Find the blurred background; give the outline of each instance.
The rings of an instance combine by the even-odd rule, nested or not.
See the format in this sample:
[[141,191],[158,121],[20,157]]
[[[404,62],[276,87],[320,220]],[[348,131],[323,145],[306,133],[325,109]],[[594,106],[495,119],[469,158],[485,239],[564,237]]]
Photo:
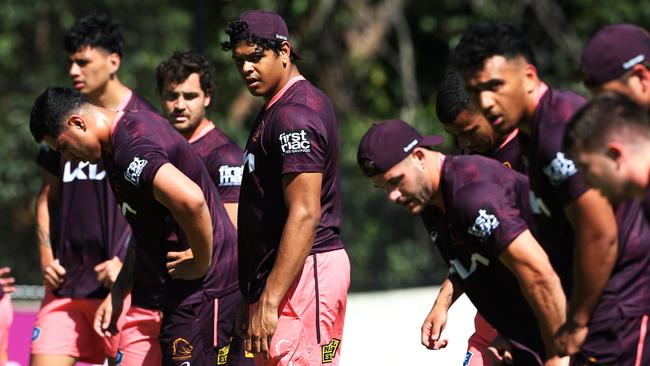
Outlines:
[[[34,162],[38,147],[28,131],[29,112],[34,98],[48,85],[68,85],[66,54],[62,45],[62,33],[86,12],[102,11],[122,21],[126,41],[125,54],[120,71],[122,81],[158,106],[154,76],[155,67],[177,49],[195,49],[209,58],[214,64],[217,86],[209,117],[243,146],[250,126],[261,105],[261,99],[253,98],[244,87],[232,64],[229,53],[222,51],[220,45],[226,38],[224,29],[228,21],[246,9],[263,8],[276,11],[287,20],[293,45],[304,57],[298,64],[301,72],[330,96],[337,112],[342,148],[341,164],[344,211],[342,233],[352,264],[352,291],[380,290],[438,284],[446,270],[418,220],[410,217],[402,208],[389,206],[382,191],[373,189],[356,166],[356,149],[360,137],[374,121],[399,117],[428,133],[442,132],[434,112],[437,85],[448,68],[449,54],[467,27],[481,20],[507,20],[522,26],[537,53],[541,76],[552,86],[584,91],[572,78],[584,41],[599,27],[607,23],[630,22],[649,28],[650,24],[650,6],[639,1],[574,0],[449,0],[427,1],[389,0],[264,0],[210,1],[206,0],[160,1],[0,0],[0,234],[0,265],[10,265],[19,285],[42,284],[34,227],[34,199],[40,185],[39,170]],[[450,138],[446,147],[450,151],[453,142]]]

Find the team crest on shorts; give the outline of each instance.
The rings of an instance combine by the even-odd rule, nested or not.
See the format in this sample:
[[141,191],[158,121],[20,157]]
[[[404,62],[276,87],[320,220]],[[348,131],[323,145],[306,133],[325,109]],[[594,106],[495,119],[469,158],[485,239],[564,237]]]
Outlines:
[[192,353],[193,347],[190,342],[182,338],[177,338],[173,341],[172,354],[172,358],[177,361],[187,360],[192,358]]
[[115,366],[118,366],[122,364],[123,358],[124,356],[122,351],[120,350],[118,350],[115,360]]
[[230,348],[230,345],[232,341],[232,337],[230,341],[226,346],[218,349],[218,352],[217,365],[224,365],[226,364],[228,360],[228,356]]
[[468,366],[470,362],[473,355],[473,353],[469,351],[466,354],[463,364],[463,366]]
[[34,341],[40,336],[41,330],[39,327],[35,327],[32,334],[31,340],[32,342]]
[[322,363],[332,363],[333,360],[336,355],[340,342],[340,340],[338,339],[333,338],[330,342],[321,346],[322,352]]

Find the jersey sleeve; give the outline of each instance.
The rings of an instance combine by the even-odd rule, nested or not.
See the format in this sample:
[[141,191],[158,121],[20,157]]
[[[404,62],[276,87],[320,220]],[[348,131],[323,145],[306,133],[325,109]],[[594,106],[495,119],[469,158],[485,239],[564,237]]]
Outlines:
[[61,157],[60,153],[54,150],[43,144],[39,150],[38,154],[36,158],[36,163],[41,167],[50,173],[58,177],[60,176],[60,161]]
[[281,174],[311,172],[324,172],[325,166],[325,154],[327,142],[325,136],[324,124],[318,115],[306,106],[294,105],[287,105],[276,112],[274,116],[273,127],[271,136],[273,153],[281,163]]
[[166,163],[170,162],[169,158],[164,148],[158,143],[149,139],[141,137],[137,137],[123,143],[116,158],[116,164],[115,166],[117,174],[122,176],[126,182],[142,189],[148,193],[153,195],[153,181],[156,174],[160,167]]
[[461,231],[467,240],[477,240],[487,246],[489,251],[496,257],[504,250],[522,233],[528,229],[528,225],[522,217],[513,193],[508,192],[499,184],[482,182],[469,184],[454,194],[460,198],[452,205],[450,214],[454,215]]
[[578,199],[583,194],[590,188],[585,183],[582,173],[578,170],[576,165],[570,158],[560,151],[550,151],[545,153],[542,168],[545,177],[550,185],[555,191],[560,204],[564,207]]

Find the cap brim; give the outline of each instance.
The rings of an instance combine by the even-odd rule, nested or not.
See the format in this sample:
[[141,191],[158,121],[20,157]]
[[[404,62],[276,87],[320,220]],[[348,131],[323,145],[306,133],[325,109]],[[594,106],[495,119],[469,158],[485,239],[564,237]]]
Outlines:
[[440,135],[426,135],[421,137],[421,141],[418,144],[418,146],[425,146],[432,147],[440,145],[444,143],[444,137]]

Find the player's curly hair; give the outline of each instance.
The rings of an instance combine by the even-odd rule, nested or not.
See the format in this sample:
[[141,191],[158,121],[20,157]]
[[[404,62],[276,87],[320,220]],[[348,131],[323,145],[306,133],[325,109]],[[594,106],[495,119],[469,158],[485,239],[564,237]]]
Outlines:
[[70,28],[65,32],[64,39],[64,47],[67,53],[73,53],[85,46],[95,47],[99,47],[111,53],[116,53],[122,58],[124,50],[124,38],[120,22],[113,19],[104,13],[91,13],[81,18]]
[[[234,19],[226,26],[225,33],[230,37],[230,41],[221,42],[221,46],[224,51],[231,51],[234,47],[236,42],[241,41],[245,41],[250,46],[256,46],[256,51],[261,52],[268,50],[274,51],[274,53],[279,54],[282,46],[282,41],[278,40],[266,39],[258,37],[250,33],[248,29],[249,28],[247,23],[239,19]],[[291,61],[295,61],[296,59],[293,51],[291,54]],[[239,37],[236,41],[232,41],[235,36]],[[246,36],[242,37],[239,35],[244,34],[245,31]]]
[[160,96],[161,95],[166,82],[180,83],[187,79],[192,73],[198,73],[201,87],[206,96],[212,96],[214,89],[214,84],[211,70],[211,66],[207,59],[195,51],[187,50],[185,51],[175,51],[171,57],[159,64],[156,70],[157,90]]
[[37,142],[41,142],[46,135],[56,139],[63,130],[64,120],[72,113],[76,112],[86,104],[87,100],[85,96],[75,89],[63,87],[49,87],[37,97],[32,108],[30,116],[30,131]]
[[456,70],[448,72],[439,85],[436,100],[436,113],[439,120],[444,124],[451,123],[456,119],[461,112],[466,111],[473,112],[475,109],[465,88],[464,82],[460,74]]
[[487,59],[497,55],[510,59],[520,56],[524,57],[528,63],[536,66],[537,64],[534,52],[532,48],[519,28],[512,24],[501,22],[485,22],[475,25],[464,33],[459,43],[454,50],[452,56],[452,63],[459,71],[472,73],[482,69],[484,63]]

